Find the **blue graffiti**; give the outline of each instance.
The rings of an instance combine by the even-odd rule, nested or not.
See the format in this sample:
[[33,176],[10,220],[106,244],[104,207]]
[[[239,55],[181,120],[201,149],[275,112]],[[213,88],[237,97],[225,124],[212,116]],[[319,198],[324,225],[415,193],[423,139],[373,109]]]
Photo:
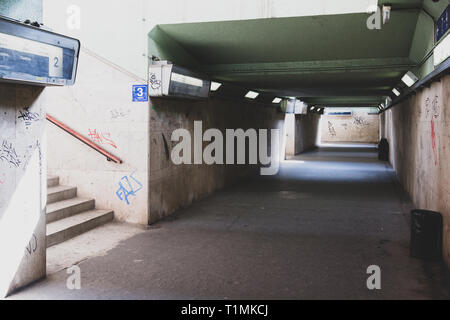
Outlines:
[[130,196],[136,196],[137,192],[141,190],[143,186],[141,182],[140,182],[133,176],[135,172],[134,172],[127,176],[122,177],[118,184],[119,184],[119,188],[116,192],[117,197],[122,201],[125,201],[128,205],[130,204],[129,199]]

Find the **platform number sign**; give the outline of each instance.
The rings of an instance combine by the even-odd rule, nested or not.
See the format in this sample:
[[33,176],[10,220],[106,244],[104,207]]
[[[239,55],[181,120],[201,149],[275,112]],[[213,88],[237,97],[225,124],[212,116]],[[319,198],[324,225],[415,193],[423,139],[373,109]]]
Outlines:
[[133,85],[132,87],[132,91],[133,101],[136,102],[144,102],[148,101],[148,85]]

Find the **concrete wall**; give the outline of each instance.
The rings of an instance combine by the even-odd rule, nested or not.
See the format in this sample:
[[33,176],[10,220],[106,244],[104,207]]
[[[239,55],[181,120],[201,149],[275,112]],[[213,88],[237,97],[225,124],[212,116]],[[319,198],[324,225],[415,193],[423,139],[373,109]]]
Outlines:
[[345,116],[323,115],[321,121],[321,142],[325,143],[336,142],[350,142],[373,143],[377,143],[379,140],[379,119],[378,115],[371,115],[366,111],[362,111],[354,110],[352,116]]
[[[97,208],[114,210],[116,219],[133,223],[146,224],[148,219],[148,149],[149,107],[147,102],[131,102],[131,85],[143,83],[124,70],[83,49],[80,56],[76,85],[72,87],[46,89],[52,98],[47,104],[47,112],[54,117],[121,159],[124,163],[120,164],[107,161],[105,157],[54,125],[48,122],[49,149],[48,166],[49,173],[60,176],[60,184],[77,186],[79,196],[84,197],[95,198]],[[123,193],[127,191],[136,193],[128,196],[128,204]],[[120,188],[119,182],[126,190]]]
[[411,196],[416,208],[438,211],[444,215],[444,245],[443,254],[445,260],[450,267],[450,164],[448,160],[450,156],[450,76],[445,76],[440,82],[436,82],[401,104],[389,110],[381,115],[381,136],[387,138],[390,144],[390,161],[396,172],[402,184]]
[[44,132],[45,110],[45,95],[42,88],[27,86],[0,83],[0,251],[1,268],[0,281],[0,298],[15,289],[28,284],[45,276],[46,272],[46,250],[45,213],[46,197],[45,150],[46,142]]
[[[45,226],[46,180],[45,166],[46,156],[46,139],[44,129],[46,95],[43,88],[14,84],[0,83],[0,259],[1,263],[0,284],[0,298],[20,287],[24,286],[45,276],[46,272],[46,237]],[[42,0],[5,0],[0,2],[0,14],[13,19],[21,20],[42,21]]]
[[286,140],[286,157],[294,156],[303,152],[316,146],[320,115],[314,114],[303,115],[299,114],[286,114],[285,120]]
[[[170,158],[173,147],[179,142],[172,142],[171,137],[173,130],[180,128],[188,129],[193,138],[194,121],[203,121],[203,132],[210,128],[217,128],[223,133],[225,145],[225,129],[244,129],[253,128],[257,130],[261,128],[272,129],[280,129],[280,146],[284,145],[282,139],[284,135],[283,126],[284,114],[277,113],[275,107],[267,107],[254,103],[236,102],[213,99],[205,101],[191,101],[156,99],[152,99],[151,103],[150,148],[150,223],[169,215],[177,209],[185,206],[243,178],[260,174],[259,165],[175,165]],[[204,147],[209,143],[205,142]]]

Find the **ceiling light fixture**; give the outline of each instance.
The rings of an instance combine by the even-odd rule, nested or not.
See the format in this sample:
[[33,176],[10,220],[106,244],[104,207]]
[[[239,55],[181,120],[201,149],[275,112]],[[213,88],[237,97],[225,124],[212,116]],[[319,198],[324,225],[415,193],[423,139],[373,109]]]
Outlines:
[[246,95],[245,97],[251,99],[256,99],[259,95],[259,93],[253,91],[249,91]]
[[277,104],[281,102],[283,100],[281,98],[277,97],[273,99],[275,100],[272,101],[272,103]]
[[391,91],[397,96],[400,96],[401,94],[399,90],[395,88]]
[[211,84],[211,91],[216,91],[223,85],[220,83],[216,82],[212,81]]
[[418,78],[415,74],[410,71],[409,71],[403,76],[402,80],[408,87],[412,87],[418,80]]

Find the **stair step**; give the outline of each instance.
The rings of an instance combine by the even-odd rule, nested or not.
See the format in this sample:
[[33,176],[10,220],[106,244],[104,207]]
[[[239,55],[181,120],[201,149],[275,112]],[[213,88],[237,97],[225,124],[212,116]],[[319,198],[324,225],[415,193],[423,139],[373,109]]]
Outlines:
[[93,199],[81,198],[78,197],[70,199],[56,202],[47,205],[46,212],[46,219],[47,223],[49,223],[69,217],[82,212],[90,210],[95,209],[95,200]]
[[65,241],[113,220],[114,214],[112,210],[91,210],[72,216],[47,224],[47,248]]
[[59,184],[59,177],[57,176],[47,176],[47,186],[48,188],[58,186]]
[[77,189],[76,187],[66,186],[62,186],[58,185],[58,186],[51,187],[47,189],[47,204],[49,204],[64,200],[70,199],[76,197],[77,193]]

